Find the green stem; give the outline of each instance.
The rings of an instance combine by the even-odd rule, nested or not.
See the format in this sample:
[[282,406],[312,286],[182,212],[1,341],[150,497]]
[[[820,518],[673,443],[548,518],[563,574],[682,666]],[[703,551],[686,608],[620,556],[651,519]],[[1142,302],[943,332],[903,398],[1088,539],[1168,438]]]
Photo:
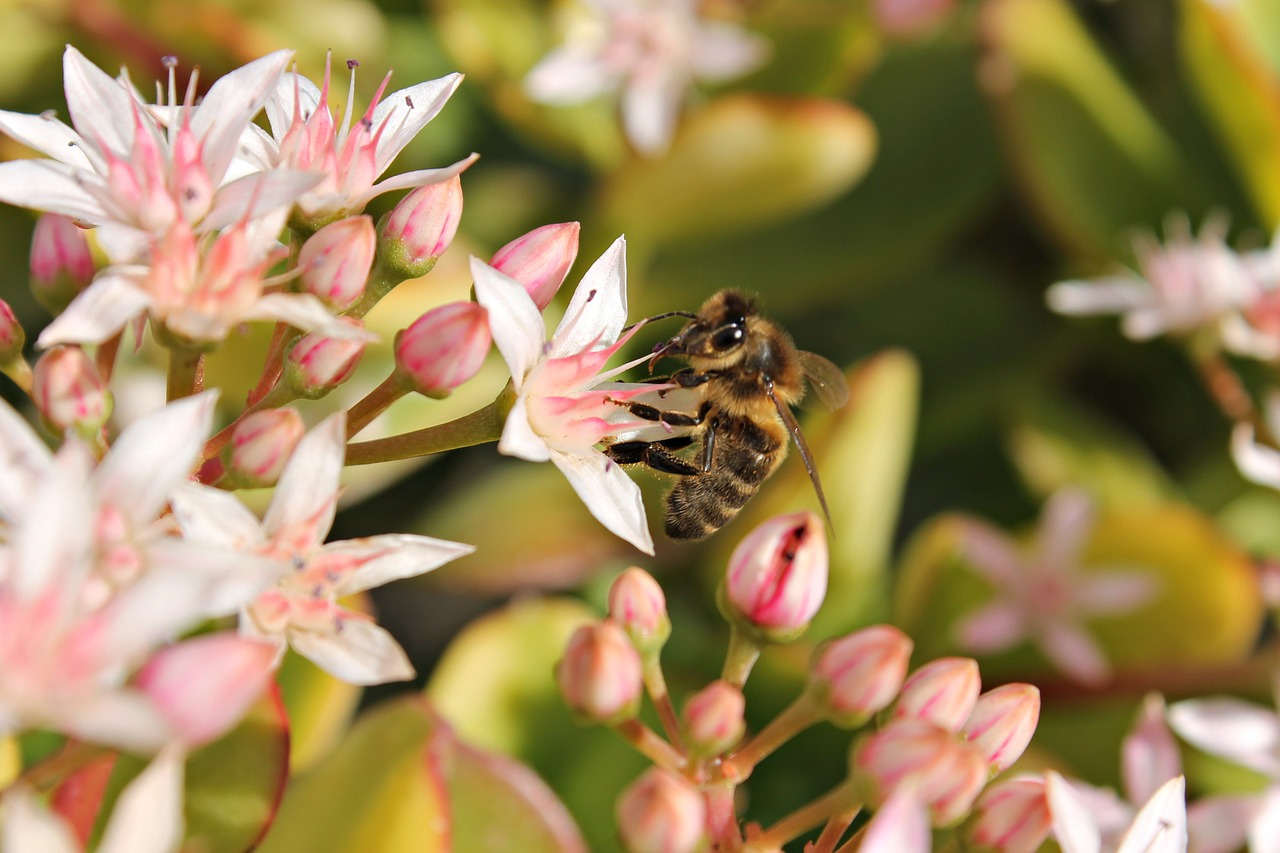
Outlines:
[[707,807],[707,828],[712,841],[714,850],[729,853],[743,850],[743,839],[736,812],[734,796],[735,788],[731,785],[717,785],[704,791],[704,797]]
[[169,351],[169,360],[167,378],[166,398],[170,402],[190,396],[202,390],[204,377],[204,353],[200,350],[192,348],[172,347]]
[[356,435],[393,403],[411,390],[399,370],[394,370],[387,378],[347,411],[347,435],[348,439]]
[[7,363],[0,366],[0,372],[10,377],[23,393],[30,397],[33,392],[33,372],[30,366],[21,355],[17,355]]
[[730,641],[722,671],[721,678],[739,689],[743,687],[752,669],[762,650],[761,644],[735,625],[731,625]]
[[504,399],[501,395],[497,400],[474,412],[450,422],[391,437],[349,444],[347,448],[346,465],[356,465],[413,458],[494,441],[500,438],[508,405],[504,405]]
[[680,772],[687,763],[686,758],[636,717],[613,726],[615,730],[639,752],[653,763],[673,772]]
[[673,705],[657,655],[654,655],[651,661],[646,661],[643,671],[643,678],[646,689],[657,711],[665,733],[677,749],[683,750],[678,718]]
[[752,851],[772,851],[805,832],[832,819],[851,820],[861,811],[861,806],[851,785],[846,781],[821,797],[794,811],[760,834],[752,838],[746,849]]
[[759,732],[744,746],[730,757],[729,761],[744,768],[748,772],[780,746],[799,733],[823,719],[822,713],[806,692],[802,694]]

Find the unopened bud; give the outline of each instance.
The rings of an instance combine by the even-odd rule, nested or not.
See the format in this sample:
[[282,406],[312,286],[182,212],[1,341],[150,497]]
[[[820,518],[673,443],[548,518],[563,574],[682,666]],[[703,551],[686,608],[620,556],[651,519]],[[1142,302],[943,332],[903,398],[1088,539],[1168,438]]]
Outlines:
[[[288,351],[285,362],[284,379],[297,396],[309,399],[318,399],[350,378],[363,354],[366,344],[363,339],[356,337],[331,337],[317,331],[306,334],[291,345]],[[342,317],[343,321],[355,327],[362,327],[361,321],[349,317]]]
[[230,445],[225,453],[226,471],[234,477],[239,487],[266,487],[275,483],[305,430],[301,417],[295,409],[281,408],[255,412],[237,423],[232,432]]
[[417,392],[440,399],[477,373],[490,349],[491,339],[487,310],[473,302],[455,302],[438,307],[424,314],[408,327],[397,334],[394,347],[397,368]]
[[901,38],[914,38],[922,36],[942,23],[953,10],[957,0],[873,0],[871,5],[874,20],[886,34]]
[[376,234],[370,217],[361,215],[340,220],[326,225],[305,241],[298,255],[298,268],[301,272],[300,283],[303,290],[316,296],[337,312],[352,306],[363,294],[373,262],[376,245]]
[[970,658],[949,657],[935,660],[917,669],[905,681],[893,711],[893,719],[927,720],[951,732],[959,731],[967,720],[975,705],[981,687],[978,663]]
[[385,268],[393,270],[403,278],[414,278],[426,275],[453,240],[462,213],[463,199],[460,178],[456,176],[447,181],[421,186],[411,192],[390,212],[380,220],[378,230],[379,255]]
[[1052,825],[1043,776],[1023,776],[1001,781],[988,788],[978,799],[975,806],[975,818],[966,828],[965,834],[971,849],[978,853],[1035,853],[1048,836]]
[[726,616],[771,642],[789,642],[802,634],[821,605],[827,589],[828,569],[827,545],[821,520],[811,511],[773,517],[759,526],[743,539],[731,555],[723,591],[722,602]]
[[0,367],[16,358],[20,359],[25,341],[25,332],[8,303],[0,298]]
[[58,433],[71,429],[85,435],[90,434],[102,427],[110,416],[113,405],[112,396],[91,358],[77,346],[56,346],[45,352],[36,363],[34,370],[33,399],[46,423]]
[[650,574],[640,568],[632,567],[620,574],[612,584],[608,597],[609,618],[623,627],[627,632],[633,644],[644,654],[656,653],[664,645],[670,634],[671,626],[662,589]]
[[901,631],[890,626],[882,625],[864,629],[829,642],[820,647],[815,655],[810,677],[816,699],[835,723],[848,727],[861,726],[871,716],[891,704],[903,683],[913,645],[912,641]]
[[690,697],[683,708],[682,719],[682,731],[686,746],[696,755],[702,757],[717,755],[727,752],[739,742],[745,732],[745,699],[741,690],[725,681],[717,680]]
[[494,254],[490,265],[518,282],[524,287],[540,310],[545,308],[552,300],[565,279],[576,258],[578,250],[580,226],[578,222],[544,225],[508,243]]
[[612,724],[632,719],[638,713],[642,691],[642,664],[639,656],[626,634],[616,623],[605,621],[580,627],[570,638],[564,657],[556,667],[556,679],[566,703],[573,712],[585,721]]
[[617,805],[617,822],[623,846],[627,853],[691,853],[698,849],[706,830],[706,804],[703,797],[693,785],[681,777],[661,768],[652,767],[622,793]]
[[979,753],[952,733],[931,723],[919,720],[902,720],[892,722],[859,744],[854,753],[852,772],[855,785],[869,802],[880,805],[899,789],[911,789],[929,810],[934,826],[947,826],[965,816],[988,779],[987,765]]
[[33,235],[30,257],[31,288],[36,300],[53,315],[60,314],[74,298],[89,285],[95,275],[95,266],[85,231],[77,226],[71,218],[57,214],[42,214],[37,221]]
[[1040,696],[1038,688],[1030,684],[1012,683],[998,687],[979,696],[973,709],[962,730],[969,742],[984,756],[993,773],[1005,770],[1021,756],[1037,727],[1040,708]]

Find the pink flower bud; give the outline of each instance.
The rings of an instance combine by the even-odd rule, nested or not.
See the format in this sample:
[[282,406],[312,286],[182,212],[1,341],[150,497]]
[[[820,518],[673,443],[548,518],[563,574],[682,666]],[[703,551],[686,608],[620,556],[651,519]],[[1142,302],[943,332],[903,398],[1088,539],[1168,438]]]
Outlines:
[[316,296],[336,311],[341,311],[355,303],[363,295],[373,262],[376,248],[376,234],[370,217],[362,215],[340,220],[325,226],[306,240],[299,253],[298,264],[302,289]]
[[405,279],[426,275],[453,240],[462,213],[463,201],[460,178],[456,176],[447,181],[421,186],[411,192],[389,213],[380,221],[378,231],[380,256],[385,266],[400,273]]
[[30,257],[31,287],[36,300],[52,314],[60,314],[75,297],[88,286],[95,274],[95,266],[85,231],[77,226],[71,218],[57,214],[42,214],[37,221],[33,235]]
[[670,635],[671,625],[667,612],[664,593],[654,578],[642,569],[634,567],[625,571],[616,578],[610,589],[608,598],[609,618],[623,627],[630,637],[632,642],[642,653],[659,650]]
[[828,564],[827,546],[821,520],[811,511],[774,517],[756,528],[739,544],[730,557],[725,586],[725,601],[731,614],[770,634],[775,642],[793,639],[804,630],[821,605],[827,588]]
[[0,298],[0,364],[5,364],[16,358],[20,357],[25,343],[25,332],[8,303]]
[[622,629],[616,623],[605,621],[580,627],[570,638],[564,657],[556,667],[556,678],[566,703],[574,713],[588,721],[612,724],[633,718],[638,712],[642,690],[642,665],[639,655]]
[[255,412],[236,424],[232,432],[228,455],[227,470],[250,487],[270,486],[275,483],[305,430],[301,417],[295,409],[281,408]]
[[693,785],[681,777],[661,768],[652,767],[622,793],[617,804],[617,822],[624,849],[629,853],[691,853],[697,849],[704,836],[707,815],[705,800]]
[[148,696],[185,745],[196,746],[217,739],[237,723],[271,682],[277,656],[277,646],[228,632],[220,632],[190,639],[169,647],[155,654],[137,674],[136,683]]
[[876,22],[887,35],[903,38],[920,37],[943,22],[956,5],[956,0],[872,0],[872,11]]
[[867,628],[829,642],[817,650],[811,672],[811,681],[817,689],[816,695],[832,718],[842,725],[851,726],[861,725],[872,715],[888,706],[895,698],[903,683],[913,645],[912,641],[901,630],[885,625]]
[[980,695],[962,731],[970,742],[985,758],[993,772],[1003,771],[1013,764],[1022,754],[1036,730],[1040,708],[1040,693],[1034,685],[1012,682]]
[[394,347],[397,367],[419,393],[432,397],[443,397],[477,373],[489,351],[491,342],[487,310],[474,302],[455,302],[435,308],[421,316],[411,325],[397,334]]
[[959,731],[974,708],[980,689],[980,676],[977,662],[968,658],[951,657],[938,659],[919,668],[906,679],[893,712],[893,719],[912,719],[927,720],[952,732]]
[[1004,780],[991,786],[979,798],[975,807],[975,818],[965,829],[970,848],[978,853],[1035,853],[1048,836],[1052,825],[1043,776],[1026,776]]
[[935,827],[948,825],[965,816],[988,779],[987,765],[980,754],[949,731],[922,720],[902,720],[893,722],[861,743],[854,754],[853,774],[855,782],[870,802],[877,805],[886,801],[897,790],[910,790],[928,807]]
[[48,424],[58,432],[73,429],[83,432],[92,432],[105,424],[112,411],[112,396],[92,360],[77,346],[56,346],[45,352],[35,364],[33,382],[33,397],[37,407]]
[[698,756],[711,756],[727,752],[739,742],[745,732],[745,699],[741,691],[724,680],[716,680],[689,698],[684,707],[682,717],[682,729],[686,745]]
[[[364,340],[353,337],[331,337],[318,332],[311,332],[296,341],[290,348],[286,356],[284,377],[297,396],[317,400],[350,378],[363,354],[366,344]],[[363,327],[361,321],[350,317],[342,317],[343,321],[355,327]]]
[[494,254],[490,265],[522,284],[540,310],[551,302],[575,261],[578,250],[580,225],[577,221],[542,226],[508,243]]

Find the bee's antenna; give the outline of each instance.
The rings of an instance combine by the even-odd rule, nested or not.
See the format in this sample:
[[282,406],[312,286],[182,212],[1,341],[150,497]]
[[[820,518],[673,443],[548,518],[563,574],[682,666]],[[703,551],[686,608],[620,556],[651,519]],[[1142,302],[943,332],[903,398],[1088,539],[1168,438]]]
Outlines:
[[639,320],[639,321],[623,329],[624,333],[648,323],[670,318],[673,317],[681,317],[689,319],[696,318],[696,313],[685,311],[671,311]]

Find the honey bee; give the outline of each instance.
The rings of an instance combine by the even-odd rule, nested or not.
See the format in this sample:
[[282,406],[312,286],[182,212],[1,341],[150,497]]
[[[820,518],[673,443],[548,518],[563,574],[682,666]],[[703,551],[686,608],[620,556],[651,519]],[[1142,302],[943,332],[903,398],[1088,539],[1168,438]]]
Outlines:
[[[825,514],[829,513],[811,452],[790,408],[803,398],[807,381],[823,404],[836,409],[848,402],[848,387],[842,372],[826,358],[797,349],[786,331],[758,313],[753,300],[736,290],[722,290],[708,299],[695,314],[675,311],[649,320],[682,315],[690,320],[678,334],[656,347],[649,365],[668,355],[686,360],[689,365],[666,380],[682,389],[696,389],[701,402],[696,412],[668,411],[640,402],[623,403],[635,416],[685,430],[671,439],[652,441],[625,441],[608,446],[605,452],[620,464],[638,464],[679,477],[666,499],[665,531],[671,539],[694,540],[705,538],[731,520],[784,460],[790,439],[795,442]],[[700,448],[689,461],[674,453],[697,442]]]

